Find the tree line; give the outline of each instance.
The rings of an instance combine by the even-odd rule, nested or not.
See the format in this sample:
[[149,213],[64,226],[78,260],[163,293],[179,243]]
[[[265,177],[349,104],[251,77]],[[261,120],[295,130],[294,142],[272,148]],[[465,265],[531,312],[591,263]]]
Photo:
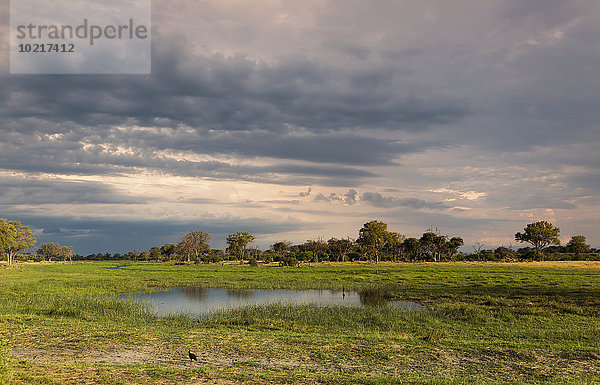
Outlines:
[[[183,263],[215,263],[229,260],[246,261],[251,264],[278,262],[282,265],[292,266],[304,262],[322,262],[367,261],[377,263],[381,261],[405,262],[474,260],[483,261],[498,260],[599,259],[598,250],[590,248],[584,235],[575,235],[564,247],[559,242],[560,229],[548,222],[542,221],[528,224],[523,231],[515,233],[515,241],[532,245],[515,250],[512,246],[503,246],[487,250],[481,241],[472,245],[473,252],[458,252],[465,245],[462,237],[443,235],[437,228],[429,227],[419,239],[388,230],[388,224],[382,221],[374,220],[366,223],[359,229],[357,238],[331,238],[326,241],[321,237],[297,244],[286,241],[276,241],[266,250],[260,250],[252,246],[256,236],[248,232],[236,232],[226,236],[227,248],[223,250],[210,248],[211,234],[202,230],[189,231],[175,243],[169,243],[141,251],[135,249],[123,254],[100,253],[83,256],[75,254],[72,246],[62,246],[56,242],[42,243],[34,254],[22,254],[22,259],[47,260],[114,260],[173,261]],[[36,246],[36,240],[32,231],[20,222],[0,219],[0,254],[12,265],[18,253]]]

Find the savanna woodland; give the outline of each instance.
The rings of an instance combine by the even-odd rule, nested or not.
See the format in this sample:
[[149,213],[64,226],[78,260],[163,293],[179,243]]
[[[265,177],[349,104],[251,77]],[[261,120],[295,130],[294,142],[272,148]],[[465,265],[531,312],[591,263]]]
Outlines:
[[[588,384],[600,383],[600,258],[597,249],[591,248],[584,235],[573,235],[566,245],[561,245],[559,228],[545,221],[530,223],[513,235],[520,248],[509,245],[489,249],[481,242],[466,246],[460,236],[443,234],[431,226],[418,239],[389,230],[386,223],[375,220],[365,223],[353,238],[317,238],[298,245],[282,240],[261,251],[253,246],[257,236],[244,231],[228,235],[226,250],[211,249],[209,232],[192,230],[173,243],[117,254],[78,255],[72,247],[53,242],[37,244],[34,232],[21,222],[3,219],[0,223],[0,248],[3,260],[0,270],[0,383],[24,384],[190,384],[205,383],[232,384]],[[407,309],[391,306],[331,306],[279,303],[216,310],[207,314],[156,314],[150,306],[136,300],[133,294],[161,292],[176,288],[221,288],[236,292],[253,289],[322,289],[417,303],[418,307]]]

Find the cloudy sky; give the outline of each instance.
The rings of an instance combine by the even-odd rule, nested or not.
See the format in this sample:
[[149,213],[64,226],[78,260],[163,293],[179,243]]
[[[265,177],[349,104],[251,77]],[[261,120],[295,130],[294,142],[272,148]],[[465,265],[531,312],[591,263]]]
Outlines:
[[593,0],[361,0],[180,0],[154,1],[152,13],[152,75],[9,75],[8,45],[9,1],[1,0],[0,15],[0,217],[22,221],[34,229],[40,242],[54,241],[74,246],[77,253],[121,252],[174,242],[188,230],[202,229],[212,233],[211,247],[224,247],[226,234],[244,230],[257,234],[257,245],[264,248],[277,239],[299,242],[318,237],[356,237],[361,224],[373,219],[384,220],[392,230],[416,237],[433,225],[444,234],[463,236],[467,252],[478,241],[489,247],[514,244],[514,234],[532,221],[547,220],[560,227],[563,242],[580,233],[594,246],[600,246],[600,23],[600,2]]

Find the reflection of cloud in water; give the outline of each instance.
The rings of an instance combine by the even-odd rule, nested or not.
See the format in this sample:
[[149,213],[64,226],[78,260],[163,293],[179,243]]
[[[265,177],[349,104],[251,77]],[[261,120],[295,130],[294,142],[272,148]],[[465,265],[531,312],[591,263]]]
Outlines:
[[254,294],[253,291],[245,289],[229,289],[231,290],[227,290],[227,294],[232,298],[241,299],[247,299],[251,298]]

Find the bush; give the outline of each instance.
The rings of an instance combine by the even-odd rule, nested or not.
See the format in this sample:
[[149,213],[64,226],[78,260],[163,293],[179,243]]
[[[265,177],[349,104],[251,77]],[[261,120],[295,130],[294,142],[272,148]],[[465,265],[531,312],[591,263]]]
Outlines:
[[296,266],[298,265],[298,261],[296,258],[289,256],[284,256],[286,257],[282,257],[280,261],[280,266]]
[[212,254],[202,256],[201,258],[203,263],[219,263],[223,261],[223,256],[219,254],[214,253],[210,253]]
[[312,261],[314,257],[314,255],[312,251],[303,251],[301,252],[296,254],[291,252],[289,256],[296,258],[295,257],[297,254],[297,259],[301,261]]
[[250,266],[255,267],[259,266],[259,264],[257,260],[253,257],[248,261],[248,263]]

